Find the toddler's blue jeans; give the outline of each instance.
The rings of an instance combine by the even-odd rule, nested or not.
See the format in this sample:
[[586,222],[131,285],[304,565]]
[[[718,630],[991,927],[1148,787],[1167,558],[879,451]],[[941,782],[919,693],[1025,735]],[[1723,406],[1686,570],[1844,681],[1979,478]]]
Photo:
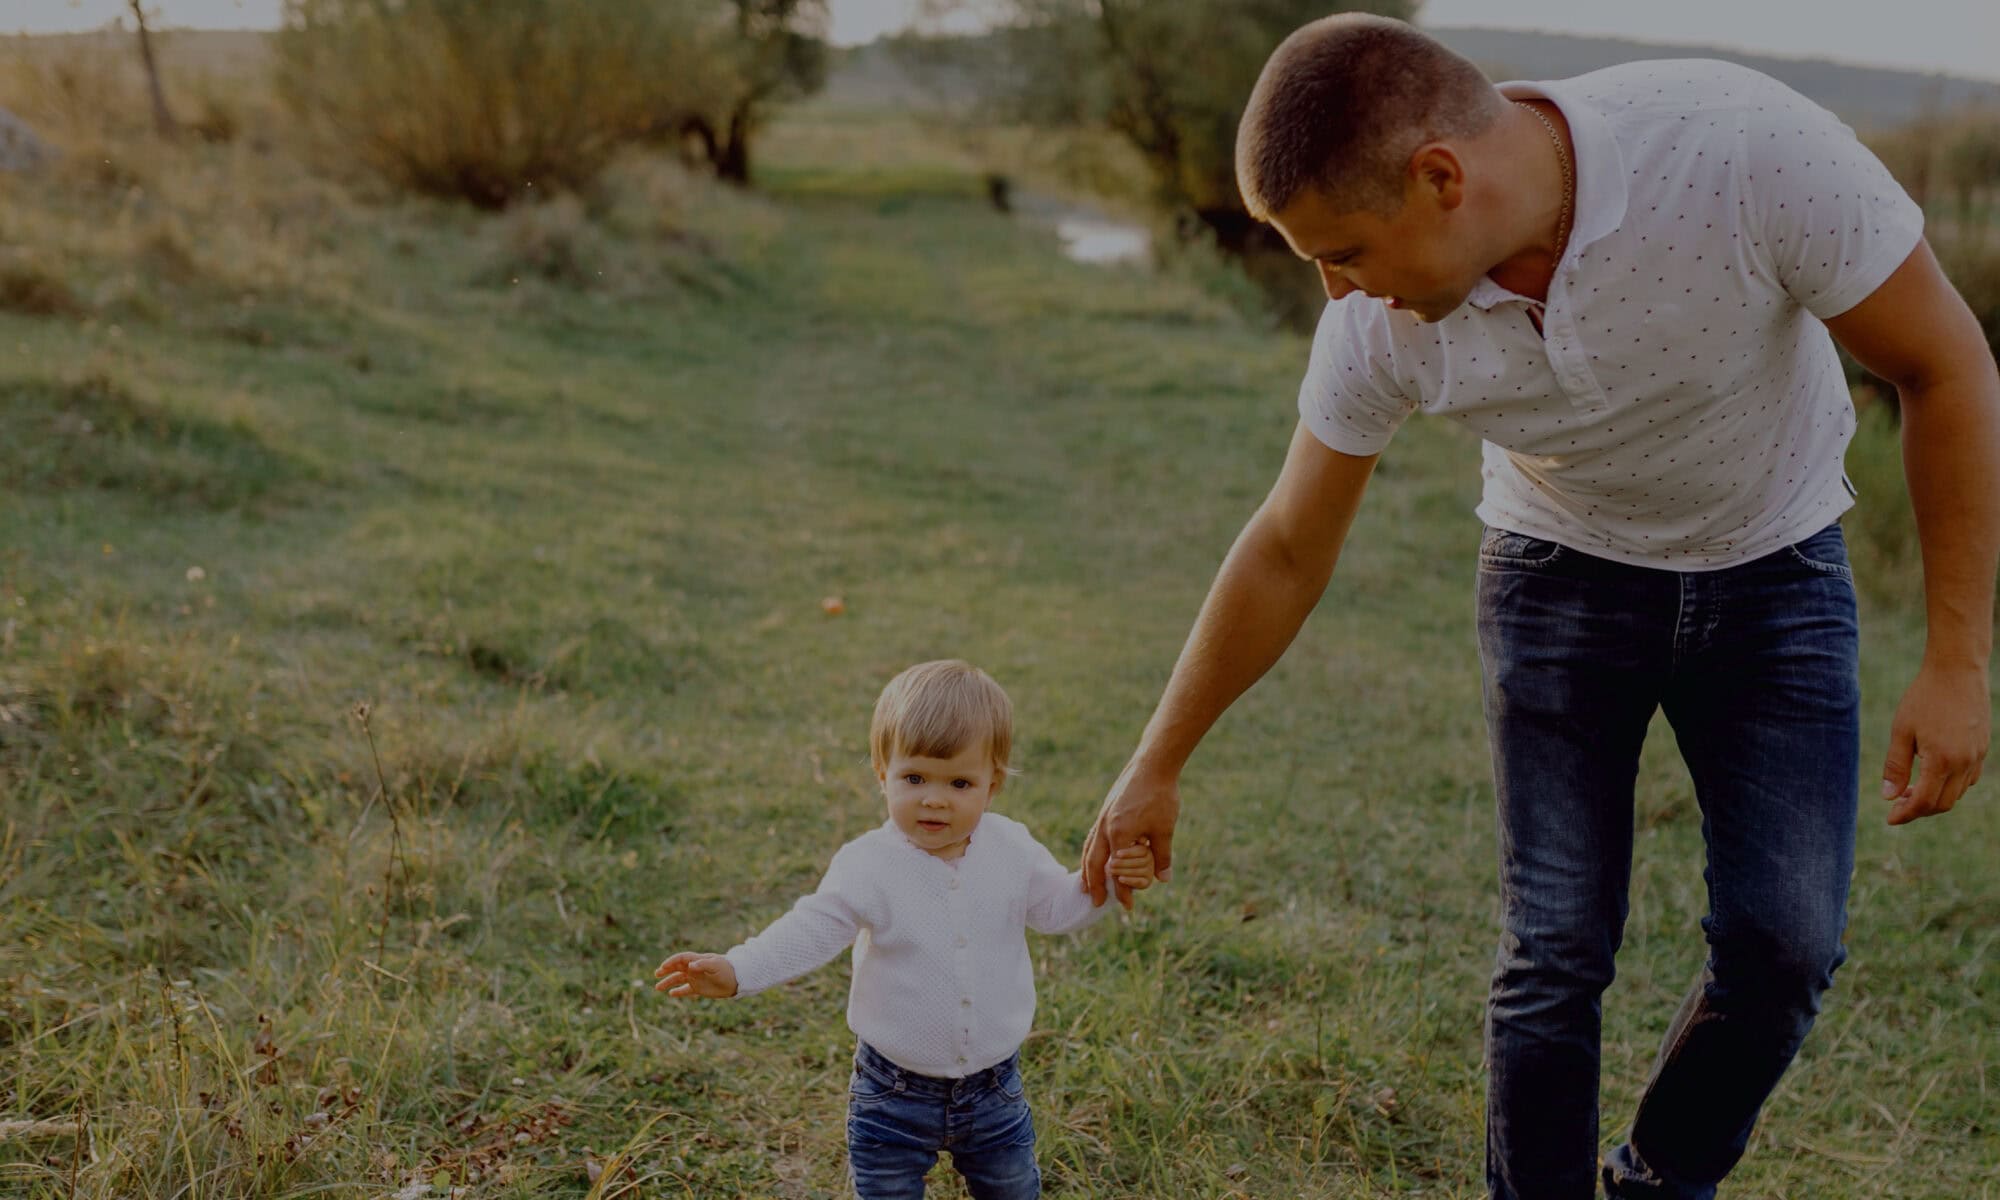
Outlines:
[[1038,1200],[1041,1180],[1035,1156],[1035,1133],[1018,1071],[1018,1053],[1001,1063],[960,1079],[925,1076],[903,1069],[863,1042],[858,1044],[851,1082],[847,1133],[851,1180],[859,1200],[923,1200],[925,1178],[941,1151],[948,1151],[973,1200]]

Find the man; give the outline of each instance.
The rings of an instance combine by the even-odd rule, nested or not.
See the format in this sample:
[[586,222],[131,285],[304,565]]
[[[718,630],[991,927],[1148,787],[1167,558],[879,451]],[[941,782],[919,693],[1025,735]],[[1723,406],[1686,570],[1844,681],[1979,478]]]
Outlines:
[[1137,750],[1108,794],[1085,851],[1086,882],[1102,898],[1106,854],[1147,836],[1167,876],[1181,769],[1209,726],[1281,655],[1325,589],[1378,454],[1402,419],[1419,408],[1464,422],[1485,439],[1478,629],[1499,816],[1503,929],[1488,1008],[1488,1186],[1497,1198],[1580,1200],[1596,1193],[1600,1011],[1627,909],[1636,761],[1652,712],[1665,710],[1694,779],[1708,854],[1707,966],[1673,1023],[1628,1137],[1601,1164],[1610,1196],[1708,1197],[1741,1155],[1759,1108],[1796,1051],[1839,962],[1856,822],[1859,752],[1854,595],[1836,518],[1852,503],[1841,462],[1855,419],[1831,336],[1901,393],[1906,468],[1922,546],[1929,637],[1921,665],[1897,712],[1882,776],[1891,825],[1949,810],[1979,775],[1989,738],[1987,665],[2000,526],[2000,379],[1977,326],[1922,240],[1921,215],[1847,128],[1771,79],[1716,62],[1636,63],[1557,83],[1491,86],[1472,65],[1403,23],[1341,15],[1301,28],[1267,62],[1238,130],[1238,178],[1249,207],[1318,268],[1329,296],[1300,394],[1301,419],[1275,487],[1228,554]]

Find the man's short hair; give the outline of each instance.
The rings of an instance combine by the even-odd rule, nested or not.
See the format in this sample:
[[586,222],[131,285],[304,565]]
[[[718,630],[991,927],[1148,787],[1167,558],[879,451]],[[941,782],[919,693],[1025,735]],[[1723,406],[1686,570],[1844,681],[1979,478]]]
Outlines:
[[1404,169],[1416,148],[1434,140],[1479,136],[1504,112],[1504,101],[1475,64],[1404,22],[1359,14],[1338,14],[1302,26],[1283,41],[1265,64],[1240,121],[1236,145],[1236,177],[1249,213],[1265,222],[1309,188],[1320,188],[1340,211],[1395,212],[1404,198]]
[[911,666],[891,680],[879,697],[871,724],[871,759],[878,774],[898,754],[947,759],[972,746],[983,746],[995,768],[1006,772],[1011,753],[1012,729],[1011,702],[1002,688],[984,672],[961,660],[939,660]]

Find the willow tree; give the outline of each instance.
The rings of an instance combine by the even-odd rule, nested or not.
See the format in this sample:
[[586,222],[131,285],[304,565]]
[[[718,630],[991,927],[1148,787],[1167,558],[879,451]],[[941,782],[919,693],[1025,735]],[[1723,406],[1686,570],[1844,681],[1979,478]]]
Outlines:
[[677,124],[683,137],[698,147],[719,178],[745,185],[752,179],[751,142],[777,104],[811,95],[824,85],[827,59],[826,31],[828,16],[826,0],[717,0],[723,11],[703,34],[706,50],[701,92]]
[[1284,37],[1306,22],[1343,10],[1408,20],[1415,12],[1417,0],[1364,0],[1340,4],[1319,0],[1013,0],[1014,23],[1000,32],[1014,63],[1011,103],[1017,115],[1042,123],[1103,126],[1130,142],[1145,162],[1159,207],[1213,236],[1222,248],[1240,253],[1261,236],[1241,204],[1234,177],[1234,138],[1242,108],[1266,59]]

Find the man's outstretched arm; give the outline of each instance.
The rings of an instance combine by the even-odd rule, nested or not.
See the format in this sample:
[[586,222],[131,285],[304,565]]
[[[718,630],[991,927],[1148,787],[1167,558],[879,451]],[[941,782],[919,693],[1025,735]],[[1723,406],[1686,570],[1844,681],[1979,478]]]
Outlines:
[[[1296,430],[1283,468],[1270,494],[1239,535],[1217,574],[1161,699],[1132,756],[1107,795],[1084,849],[1083,881],[1097,903],[1104,901],[1107,883],[1104,865],[1111,851],[1150,838],[1159,878],[1170,877],[1173,828],[1179,811],[1178,777],[1195,747],[1222,713],[1276,662],[1295,637],[1327,585],[1378,456],[1357,457],[1329,449],[1302,424]],[[1129,909],[1131,890],[1117,886],[1117,899]]]
[[1981,774],[1990,736],[1988,661],[1991,652],[1995,573],[2000,561],[2000,374],[1974,317],[1942,273],[1927,243],[1922,243],[1879,288],[1855,307],[1827,322],[1829,329],[1860,363],[1895,386],[1900,396],[1904,466],[1922,552],[1927,634],[1922,662],[1894,717],[1883,774],[1883,799],[1894,801],[1887,821],[1893,825],[1949,810]]

